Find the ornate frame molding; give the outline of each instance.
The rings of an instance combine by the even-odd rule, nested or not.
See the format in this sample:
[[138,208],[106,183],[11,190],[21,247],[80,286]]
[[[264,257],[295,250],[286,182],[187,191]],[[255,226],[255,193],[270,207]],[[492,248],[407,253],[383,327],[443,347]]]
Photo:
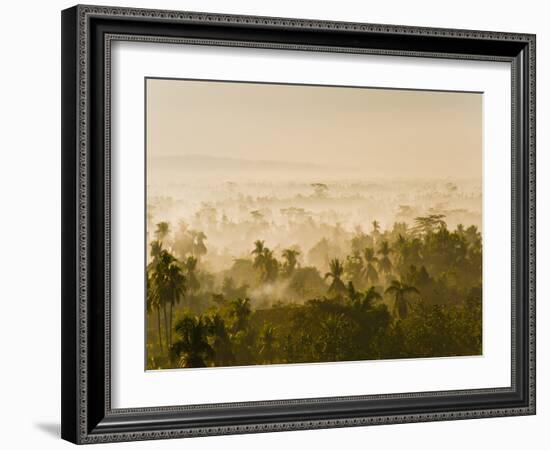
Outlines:
[[[523,34],[294,19],[90,6],[77,6],[63,12],[63,85],[63,156],[64,222],[63,282],[63,378],[72,380],[63,389],[62,435],[75,443],[90,443],[291,430],[535,414],[535,86],[535,35]],[[445,58],[505,61],[512,63],[512,97],[513,101],[512,136],[515,182],[523,176],[524,185],[513,185],[512,195],[518,197],[517,209],[513,203],[512,220],[513,233],[512,283],[518,279],[528,296],[516,300],[525,304],[524,320],[513,311],[513,327],[519,326],[525,338],[520,362],[516,360],[515,331],[512,346],[512,384],[510,388],[353,397],[343,397],[234,404],[112,410],[110,400],[110,255],[110,47],[115,40],[253,47],[259,48]],[[135,21],[143,25],[155,22],[170,26],[239,27],[253,35],[258,29],[278,33],[318,30],[344,36],[350,33],[376,36],[380,42],[386,37],[406,38],[456,39],[462,42],[470,40],[472,50],[481,42],[498,42],[508,53],[485,54],[468,51],[464,43],[461,52],[347,46],[273,42],[258,40],[155,36],[123,32],[99,34],[103,48],[102,62],[105,73],[103,97],[103,180],[94,179],[90,163],[93,119],[91,103],[98,94],[90,79],[97,76],[97,33],[91,29],[92,22],[101,19],[120,22]],[[422,412],[362,415],[354,417],[285,420],[260,423],[176,426],[168,426],[170,415],[196,409],[284,406],[326,403],[360,399],[366,401],[392,399],[411,400],[429,397],[490,395],[517,392],[516,362],[520,364],[526,373],[525,388],[528,397],[504,407],[438,410]],[[93,319],[90,268],[98,262],[93,253],[90,231],[96,227],[96,220],[103,220],[103,250],[104,286],[103,325]],[[103,383],[90,369],[90,350],[101,341],[104,347]],[[104,217],[100,218],[91,206],[92,186],[102,183]],[[89,395],[96,385],[103,385],[103,408],[91,404]],[[156,428],[142,425],[139,416],[154,414],[157,422],[164,420],[166,424]],[[118,421],[130,418],[135,419],[135,425],[121,427]],[[515,274],[517,263],[523,256],[523,273]],[[524,253],[514,256],[517,243]],[[96,328],[103,333],[103,339],[98,340]],[[513,299],[517,291],[513,284]]]

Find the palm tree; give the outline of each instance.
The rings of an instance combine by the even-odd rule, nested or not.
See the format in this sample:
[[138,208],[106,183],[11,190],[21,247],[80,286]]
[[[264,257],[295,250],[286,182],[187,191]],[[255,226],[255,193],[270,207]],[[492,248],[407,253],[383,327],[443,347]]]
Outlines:
[[157,223],[155,233],[156,239],[162,243],[164,239],[168,234],[170,230],[170,227],[168,222],[166,222],[162,221],[162,222]]
[[330,261],[329,266],[329,272],[326,273],[324,279],[331,277],[333,280],[328,290],[329,293],[335,294],[346,293],[346,288],[341,278],[344,272],[343,265],[338,258],[335,258]]
[[380,235],[380,225],[378,221],[376,220],[375,219],[372,223],[373,231],[372,230],[372,234],[373,246],[377,242]]
[[161,352],[163,352],[163,345],[161,329],[161,323],[160,304],[158,292],[154,284],[154,281],[148,270],[147,275],[147,310],[148,314],[155,310],[157,317],[157,330],[159,342],[159,347]]
[[289,248],[282,251],[282,256],[285,260],[283,267],[284,272],[286,276],[291,276],[294,271],[298,263],[297,258],[301,253],[297,250]]
[[171,264],[175,260],[169,252],[163,249],[158,255],[155,260],[153,260],[150,266],[152,283],[154,285],[156,294],[159,298],[157,300],[159,307],[163,309],[165,341],[168,342],[168,319],[167,306],[168,302],[167,300],[168,296],[166,290],[166,274],[167,266]]
[[158,240],[155,240],[150,243],[151,248],[150,253],[151,258],[154,262],[157,259],[163,249],[162,248],[162,242]]
[[363,294],[355,289],[352,282],[348,282],[348,292],[347,294],[350,301],[355,309],[362,311],[367,311],[371,309],[374,301],[382,299],[382,296],[377,292],[375,287],[372,286],[366,290]]
[[210,334],[209,325],[200,317],[196,317],[187,315],[176,323],[175,329],[178,339],[170,348],[171,356],[174,360],[178,359],[178,366],[187,368],[192,367],[206,367],[207,360],[214,356],[214,352],[208,341],[208,337]]
[[200,289],[200,283],[196,275],[196,271],[198,262],[197,258],[193,256],[189,256],[183,261],[182,265],[187,281],[187,288],[190,293],[194,293]]
[[364,253],[365,264],[364,273],[365,278],[367,282],[375,283],[378,282],[378,273],[374,265],[378,263],[378,258],[376,257],[372,248],[365,248]]
[[263,282],[268,282],[273,281],[277,278],[279,266],[278,261],[274,257],[272,251],[264,245],[264,241],[257,240],[254,244],[255,246],[251,253],[254,257],[253,267],[260,271],[260,277]]
[[199,257],[207,253],[207,249],[204,241],[208,239],[204,232],[200,231],[190,230],[189,232],[192,238],[192,255]]
[[387,274],[391,272],[392,268],[392,264],[389,258],[389,255],[392,250],[389,246],[388,242],[384,240],[381,243],[379,248],[378,253],[381,257],[378,262],[378,267],[382,273]]
[[273,255],[272,251],[266,247],[264,250],[262,259],[263,261],[263,269],[262,278],[264,282],[270,282],[275,281],[278,275],[279,267],[279,263]]
[[[172,342],[171,337],[171,333],[173,313],[173,305],[179,302],[180,297],[185,294],[186,288],[185,283],[186,281],[177,262],[176,258],[166,250],[162,250],[157,259],[152,277],[155,286],[159,297],[159,302],[163,309],[164,315],[166,340],[169,346]],[[167,305],[169,309],[169,315],[167,309]]]
[[177,264],[171,264],[168,268],[166,276],[166,287],[168,295],[169,313],[169,339],[168,341],[171,346],[172,343],[172,335],[173,313],[173,306],[179,302],[181,298],[186,292],[186,279],[180,268]]
[[422,264],[421,252],[422,242],[420,238],[414,236],[409,239],[400,234],[394,246],[397,256],[397,263],[401,274],[411,265],[418,265]]
[[398,316],[402,319],[406,318],[408,313],[409,303],[407,298],[408,294],[414,293],[419,294],[418,289],[413,286],[407,285],[396,280],[392,280],[391,285],[385,291],[386,294],[394,295],[395,299],[394,308],[394,314]]
[[408,239],[404,235],[400,233],[397,238],[394,246],[397,256],[397,261],[398,265],[404,265],[409,255]]
[[248,320],[251,313],[250,300],[249,298],[238,298],[230,302],[230,315],[233,319],[234,323],[232,328],[234,333],[245,330],[248,323]]
[[230,339],[225,322],[219,314],[215,313],[213,316],[204,318],[208,327],[210,336],[212,341],[211,345],[214,353],[213,360],[215,366],[225,366],[233,364],[235,361],[235,357],[233,353]]
[[251,253],[254,257],[254,267],[257,268],[261,268],[263,265],[263,261],[265,245],[265,241],[260,240],[256,240],[254,244],[254,248]]

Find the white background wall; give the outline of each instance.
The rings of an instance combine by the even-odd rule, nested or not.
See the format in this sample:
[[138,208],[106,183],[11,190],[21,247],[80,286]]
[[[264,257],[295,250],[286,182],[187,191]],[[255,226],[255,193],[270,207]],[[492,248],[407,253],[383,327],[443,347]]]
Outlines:
[[[66,448],[71,445],[59,439],[60,395],[60,271],[60,10],[73,5],[71,1],[11,2],[2,5],[0,92],[1,129],[0,137],[0,338],[0,442],[3,448]],[[549,202],[543,197],[550,187],[548,147],[550,143],[546,125],[550,121],[549,54],[550,32],[548,25],[549,14],[543,1],[481,1],[463,0],[459,2],[392,0],[375,2],[274,0],[261,2],[251,0],[107,1],[111,5],[368,22],[537,33],[538,65],[538,233],[538,416],[389,426],[203,438],[199,439],[118,444],[119,448],[174,448],[183,446],[190,449],[223,448],[297,448],[303,446],[319,448],[354,447],[423,449],[514,448],[524,445],[544,449],[550,417],[550,391],[547,387],[550,329],[546,324],[549,309],[546,301],[550,293],[545,277],[550,273],[548,231],[550,223]]]

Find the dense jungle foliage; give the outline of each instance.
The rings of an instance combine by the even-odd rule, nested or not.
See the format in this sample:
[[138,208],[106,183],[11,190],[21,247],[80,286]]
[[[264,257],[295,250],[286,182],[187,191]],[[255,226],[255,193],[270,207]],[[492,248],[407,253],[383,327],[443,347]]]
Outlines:
[[230,266],[221,271],[209,270],[209,265],[203,262],[208,251],[206,234],[181,223],[173,230],[168,222],[158,222],[150,244],[147,271],[147,369],[153,369],[299,363],[478,355],[482,353],[482,241],[477,227],[459,225],[453,230],[448,229],[444,214],[433,214],[415,218],[413,227],[397,221],[391,229],[382,230],[378,222],[374,221],[370,232],[356,231],[346,244],[349,254],[334,250],[330,239],[324,238],[308,251],[307,261],[319,261],[319,264],[303,264],[302,250],[296,245],[274,250],[262,238],[251,243],[249,256],[235,258]]

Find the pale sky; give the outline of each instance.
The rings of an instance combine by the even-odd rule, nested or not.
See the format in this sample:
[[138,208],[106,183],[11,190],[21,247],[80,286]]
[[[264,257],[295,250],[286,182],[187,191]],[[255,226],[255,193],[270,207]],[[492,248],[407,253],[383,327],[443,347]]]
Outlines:
[[482,94],[398,90],[198,81],[148,79],[147,84],[147,157],[170,155],[196,155],[253,160],[312,163],[341,168],[363,169],[365,175],[382,177],[481,178],[482,164]]

